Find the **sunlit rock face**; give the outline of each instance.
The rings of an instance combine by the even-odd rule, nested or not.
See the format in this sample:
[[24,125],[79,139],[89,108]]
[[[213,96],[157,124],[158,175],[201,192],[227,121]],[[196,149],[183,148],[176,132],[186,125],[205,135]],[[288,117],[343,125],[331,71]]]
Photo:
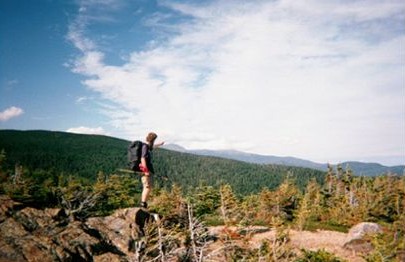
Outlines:
[[50,261],[133,261],[139,259],[140,253],[145,244],[143,238],[144,234],[143,229],[146,222],[151,219],[152,215],[143,209],[137,208],[120,209],[110,216],[102,217],[95,217],[82,221],[75,221],[68,217],[63,209],[46,209],[42,210],[26,207],[5,196],[0,196],[0,252],[0,261],[39,261],[43,262]]

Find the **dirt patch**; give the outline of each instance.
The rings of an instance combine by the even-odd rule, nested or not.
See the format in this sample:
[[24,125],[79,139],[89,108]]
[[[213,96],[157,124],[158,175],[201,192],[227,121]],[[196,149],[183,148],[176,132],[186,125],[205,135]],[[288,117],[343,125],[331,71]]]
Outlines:
[[[334,231],[319,230],[315,232],[290,230],[291,245],[298,250],[305,249],[314,251],[322,249],[336,256],[351,262],[362,262],[366,261],[359,255],[351,251],[343,248],[347,235],[348,234]],[[243,229],[235,227],[226,228],[223,226],[209,227],[210,233],[219,236],[225,231],[228,230],[235,232],[236,237],[241,232],[248,238],[248,242],[251,248],[258,248],[263,241],[266,240],[272,241],[275,236],[275,231],[264,227],[251,227]]]

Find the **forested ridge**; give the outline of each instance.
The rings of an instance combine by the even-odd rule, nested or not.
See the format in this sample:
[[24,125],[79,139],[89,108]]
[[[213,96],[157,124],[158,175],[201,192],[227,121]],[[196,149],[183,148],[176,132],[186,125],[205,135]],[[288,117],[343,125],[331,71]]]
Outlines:
[[[344,261],[325,251],[294,250],[289,239],[289,230],[312,230],[323,229],[344,231],[361,222],[377,222],[383,229],[382,233],[364,238],[369,249],[362,255],[366,261],[403,261],[405,250],[405,176],[387,175],[375,177],[358,177],[348,168],[340,166],[335,168],[330,165],[326,173],[309,169],[270,165],[259,165],[211,157],[205,157],[159,149],[154,152],[156,174],[168,175],[169,181],[158,179],[151,196],[150,209],[162,216],[168,224],[172,218],[176,222],[163,233],[165,249],[159,249],[168,254],[185,239],[194,254],[187,253],[180,261],[198,261],[198,254],[204,254],[204,246],[197,240],[204,240],[205,231],[194,231],[187,223],[201,226],[208,225],[223,225],[225,237],[222,241],[225,261]],[[126,151],[129,141],[102,136],[69,134],[61,132],[37,131],[12,131],[2,130],[0,134],[0,195],[4,194],[23,205],[40,209],[51,207],[61,208],[71,220],[84,220],[91,216],[105,216],[121,208],[138,206],[140,199],[141,187],[138,175],[116,172],[126,165]],[[236,242],[249,240],[249,235],[243,236],[230,227],[248,227],[257,225],[275,228],[277,234],[273,241],[263,241],[258,249]],[[157,255],[152,252],[147,259],[156,259]]]
[[31,170],[43,170],[61,172],[71,175],[75,175],[94,179],[98,171],[109,173],[121,165],[126,162],[126,148],[129,142],[124,140],[104,136],[94,135],[84,135],[61,132],[45,131],[30,131],[0,130],[0,150],[4,150],[7,155],[5,163],[6,169],[13,169],[16,164],[20,165]]
[[[86,135],[48,131],[30,131],[0,130],[0,150],[4,150],[6,157],[4,164],[5,169],[14,172],[15,166],[20,164],[27,172],[50,171],[52,176],[58,176],[62,174],[78,177],[95,181],[98,173],[110,174],[115,173],[118,169],[127,167],[127,148],[130,141],[99,135]],[[214,157],[201,156],[162,149],[158,149],[153,152],[156,174],[168,176],[172,183],[176,183],[186,189],[204,184],[208,185],[217,186],[228,182],[238,194],[246,194],[259,192],[264,187],[273,189],[280,185],[287,176],[294,178],[299,187],[303,189],[311,178],[315,178],[319,183],[323,182],[325,173],[321,171],[305,168],[270,165],[253,164]]]

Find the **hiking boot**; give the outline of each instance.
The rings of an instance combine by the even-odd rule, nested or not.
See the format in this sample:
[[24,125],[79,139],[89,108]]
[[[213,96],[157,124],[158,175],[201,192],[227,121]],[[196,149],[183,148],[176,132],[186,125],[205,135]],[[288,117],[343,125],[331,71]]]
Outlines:
[[140,206],[143,208],[147,208],[148,207],[147,202],[141,202]]

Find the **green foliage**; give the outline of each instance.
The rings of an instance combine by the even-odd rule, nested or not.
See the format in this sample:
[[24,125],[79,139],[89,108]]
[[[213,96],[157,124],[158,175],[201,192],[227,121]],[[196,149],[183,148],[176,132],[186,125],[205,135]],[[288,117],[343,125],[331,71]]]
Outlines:
[[230,240],[225,244],[226,250],[226,261],[260,261],[283,262],[287,262],[294,261],[294,258],[296,258],[296,254],[291,246],[290,241],[288,229],[283,226],[277,226],[276,229],[276,234],[275,239],[271,240],[267,239],[262,241],[259,248],[251,248],[243,247],[234,243],[235,241]]
[[226,184],[221,186],[219,190],[220,194],[220,213],[225,225],[234,225],[238,223],[241,219],[241,214],[239,210],[239,202],[237,198],[236,198],[230,185]]
[[274,189],[280,185],[288,175],[295,178],[294,182],[298,185],[300,189],[304,189],[310,179],[315,178],[319,183],[323,183],[324,176],[324,172],[305,168],[280,166],[276,165],[269,165],[251,164],[239,161],[218,158],[216,157],[198,156],[190,154],[176,152],[160,149],[154,151],[155,169],[157,173],[168,175],[173,182],[180,185],[185,189],[198,187],[202,184],[212,186],[217,189],[223,184],[230,184],[236,195],[241,196],[260,192],[261,189],[266,188]]
[[314,251],[306,250],[301,250],[303,253],[300,257],[295,260],[295,262],[341,262],[345,261],[341,259],[326,251],[321,249],[321,250]]
[[3,168],[4,163],[6,159],[6,154],[4,149],[3,148],[0,152],[0,194],[5,194],[5,192],[4,185],[5,185],[7,181],[7,177],[6,173]]
[[62,173],[89,178],[94,180],[99,170],[107,173],[111,173],[117,168],[122,166],[126,161],[126,150],[128,141],[103,136],[93,135],[83,135],[59,132],[41,131],[26,131],[0,130],[0,148],[7,152],[7,158],[5,162],[5,170],[12,170],[16,164],[21,165],[30,170],[48,170],[57,173]]
[[[405,249],[404,237],[405,189],[405,176],[356,177],[348,167],[345,169],[339,166],[335,170],[330,166],[327,173],[309,169],[271,165],[258,165],[212,157],[204,157],[161,149],[153,150],[156,174],[167,175],[171,180],[171,184],[165,183],[163,188],[155,187],[151,196],[150,208],[166,217],[176,214],[180,217],[184,217],[186,201],[193,206],[193,215],[209,224],[244,225],[263,225],[275,227],[295,226],[301,229],[315,230],[316,228],[344,231],[361,221],[372,221],[387,224],[387,231],[370,240],[376,249],[365,257],[369,261],[395,261]],[[142,188],[138,176],[129,174],[114,174],[114,170],[126,166],[126,149],[129,141],[101,136],[76,135],[58,132],[32,131],[27,132],[2,130],[0,134],[0,191],[25,204],[40,207],[58,206],[63,207],[80,217],[84,217],[90,213],[96,215],[106,215],[119,208],[137,206]],[[288,261],[294,256],[288,247],[288,238],[280,238],[276,242],[263,244],[260,250],[250,250],[234,245],[227,246],[229,260],[252,259],[262,259]],[[340,261],[323,250],[318,251],[305,251],[299,261]]]
[[[59,132],[41,131],[24,131],[0,130],[0,149],[4,149],[7,154],[7,158],[4,162],[4,170],[10,174],[17,163],[29,170],[46,170],[58,174],[71,175],[96,181],[98,172],[109,174],[114,173],[116,169],[127,167],[127,149],[129,141],[98,135],[83,135]],[[247,195],[260,192],[264,188],[275,189],[289,176],[294,178],[294,182],[302,191],[310,179],[314,179],[322,185],[324,178],[324,172],[305,168],[270,165],[251,164],[243,162],[213,157],[200,156],[161,149],[153,150],[154,167],[157,175],[166,175],[170,178],[172,183],[178,184],[185,190],[193,189],[203,184],[217,189],[223,184],[229,184],[237,196]],[[165,187],[171,187],[166,182]]]
[[[383,233],[369,239],[375,249],[364,256],[367,261],[400,261],[405,251],[405,177],[385,176],[375,178],[353,177],[350,170],[341,168],[335,171],[330,167],[324,186],[314,178],[309,181],[303,192],[296,181],[297,177],[287,172],[284,179],[274,188],[263,187],[260,192],[243,195],[237,195],[231,183],[211,184],[206,180],[194,188],[191,184],[187,185],[188,190],[183,190],[181,184],[174,184],[170,187],[155,188],[151,196],[150,209],[162,215],[165,227],[169,224],[170,231],[160,231],[164,241],[170,244],[174,250],[182,240],[188,241],[187,224],[187,203],[193,207],[193,216],[206,224],[216,225],[220,224],[231,225],[262,225],[274,228],[278,231],[275,240],[263,242],[259,249],[251,249],[236,242],[231,237],[223,241],[226,259],[233,261],[343,261],[323,250],[313,251],[303,250],[301,255],[295,254],[289,242],[288,227],[293,226],[307,230],[326,229],[346,232],[353,225],[362,221],[375,221],[385,225]],[[28,205],[40,207],[55,206],[63,207],[72,219],[84,218],[90,215],[106,215],[119,208],[137,206],[142,188],[137,174],[117,174],[100,172],[92,179],[52,170],[48,171],[37,169],[31,170],[20,165],[15,165],[12,171],[2,173],[4,177],[3,190],[13,198]],[[171,156],[175,162],[176,157],[166,150],[156,150],[157,155],[166,153],[169,165]],[[220,159],[208,158],[210,163],[221,163]],[[206,166],[200,157],[196,157],[195,161],[201,161],[199,168]],[[151,254],[153,258],[160,249],[155,247]],[[179,165],[179,169],[172,170],[180,173],[184,166]],[[181,155],[178,159],[192,157],[188,155]],[[231,160],[231,164],[240,165]],[[184,257],[190,257],[189,251]],[[157,233],[155,227],[153,235]]]
[[298,205],[298,201],[300,197],[300,192],[294,183],[292,179],[286,179],[280,186],[273,191],[268,189],[264,189],[260,192],[259,196],[258,207],[258,214],[257,218],[259,221],[263,221],[267,223],[271,223],[271,220],[275,218],[285,221],[292,221],[293,219],[294,212]]
[[10,196],[17,201],[31,206],[40,207],[47,207],[55,205],[57,201],[55,197],[53,189],[58,183],[58,178],[54,173],[49,171],[37,170],[33,172],[24,169],[20,166],[16,166],[15,170],[13,174],[9,176],[5,176],[2,185],[4,192]]
[[212,186],[199,186],[195,188],[188,191],[188,195],[189,201],[193,206],[194,215],[199,218],[199,217],[213,215],[220,205],[220,195],[218,191]]
[[311,180],[308,184],[304,195],[299,203],[298,208],[295,212],[296,222],[299,230],[306,229],[309,221],[319,220],[319,215],[322,211],[320,207],[321,201],[320,187],[315,180]]
[[405,213],[400,218],[392,224],[386,226],[386,232],[374,236],[370,239],[372,244],[374,248],[370,253],[366,254],[365,259],[370,262],[400,261],[404,261],[405,257]]
[[309,220],[307,220],[305,225],[304,230],[312,231],[321,230],[338,231],[337,232],[347,233],[349,230],[351,228],[346,225],[342,225],[331,223],[329,221]]
[[98,195],[99,199],[97,203],[93,209],[95,210],[98,215],[106,215],[119,208],[133,207],[140,202],[140,198],[141,188],[139,180],[135,175],[117,175],[115,174],[107,176],[102,172],[99,172],[96,183],[93,185],[94,193]]
[[65,186],[61,187],[57,187],[55,190],[55,194],[59,202],[60,207],[62,207],[70,218],[71,220],[78,219],[83,219],[90,215],[91,215],[90,209],[96,205],[98,199],[98,195],[93,193],[92,185],[86,185],[82,184],[80,180],[74,178],[69,180]]
[[156,212],[163,216],[166,216],[172,214],[177,214],[182,213],[184,208],[185,200],[182,195],[181,189],[178,185],[174,184],[170,190],[170,191],[166,189],[162,189],[158,194],[153,197],[151,204],[151,208]]
[[336,171],[330,167],[325,179],[325,186],[322,191],[321,202],[322,209],[320,211],[319,221],[326,221],[330,224],[350,226],[363,221],[382,221],[390,223],[398,219],[400,215],[404,213],[405,207],[405,187],[404,176],[398,176],[386,175],[373,178],[359,177],[353,177],[349,169],[345,170],[339,166]]
[[405,213],[405,179],[404,175],[400,180],[398,177],[390,176],[382,176],[376,178],[373,184],[372,191],[372,201],[370,201],[371,206],[370,215],[380,220],[383,220],[387,222],[392,222],[398,219],[401,215]]
[[240,205],[240,212],[242,217],[240,223],[240,224],[244,226],[253,225],[265,225],[267,224],[259,219],[258,219],[257,215],[259,211],[259,196],[255,194],[251,195],[250,195],[243,198]]
[[4,149],[3,148],[0,152],[0,170],[2,170],[3,163],[5,162],[6,158],[6,154]]

